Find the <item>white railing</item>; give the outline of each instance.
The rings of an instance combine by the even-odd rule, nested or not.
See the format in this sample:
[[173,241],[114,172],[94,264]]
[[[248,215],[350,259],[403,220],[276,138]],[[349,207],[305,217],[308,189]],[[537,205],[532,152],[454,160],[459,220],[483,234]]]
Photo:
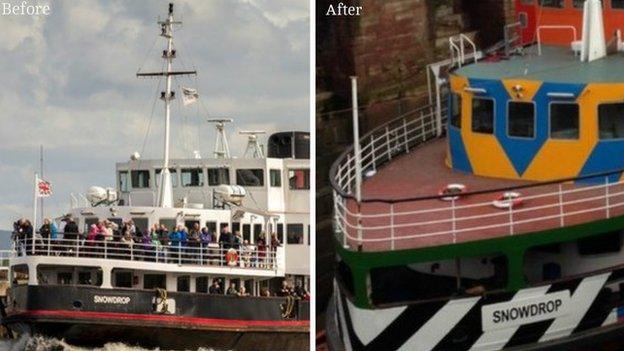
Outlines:
[[188,265],[234,267],[250,269],[277,270],[280,261],[278,252],[283,247],[261,247],[241,244],[233,247],[225,247],[217,243],[204,244],[172,243],[165,245],[147,244],[108,240],[59,239],[41,238],[35,238],[34,247],[32,239],[21,239],[15,241],[15,249],[9,253],[9,257],[24,256],[52,256],[125,260]]
[[[337,236],[346,248],[369,250],[391,250],[444,243],[454,243],[473,239],[540,231],[624,215],[624,182],[609,181],[609,177],[619,176],[621,170],[579,178],[532,184],[514,188],[518,192],[522,193],[522,206],[502,209],[493,206],[493,201],[510,188],[471,193],[451,201],[442,201],[436,193],[429,197],[405,199],[364,199],[358,204],[353,197],[355,170],[353,148],[350,148],[337,159],[331,170],[331,178],[334,200],[334,222]],[[411,112],[377,128],[360,139],[363,177],[372,177],[380,165],[390,161],[398,155],[403,154],[436,137],[437,126],[434,106],[428,106],[423,109]],[[417,245],[409,242],[416,239],[420,240]]]
[[570,30],[572,31],[573,39],[571,42],[576,41],[578,40],[576,27],[569,25],[542,25],[537,27],[537,41],[538,55],[542,56],[540,55],[542,54],[541,43],[541,31],[545,29],[554,30]]

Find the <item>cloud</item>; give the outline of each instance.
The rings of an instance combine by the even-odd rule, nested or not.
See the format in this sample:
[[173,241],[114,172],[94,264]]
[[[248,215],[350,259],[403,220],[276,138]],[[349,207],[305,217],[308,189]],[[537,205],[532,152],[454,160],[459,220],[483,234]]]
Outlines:
[[[155,20],[165,17],[168,1],[113,1],[61,0],[50,2],[51,16],[1,16],[0,24],[4,34],[0,37],[0,55],[4,58],[0,70],[5,86],[0,92],[0,141],[0,229],[9,227],[18,212],[28,215],[32,200],[32,174],[38,167],[38,151],[41,144],[45,149],[45,175],[53,184],[56,194],[46,202],[46,210],[62,212],[67,209],[69,192],[80,192],[95,184],[106,186],[114,186],[114,164],[125,160],[135,150],[142,151],[144,157],[160,158],[163,129],[163,109],[157,79],[138,79],[134,76],[139,68],[144,71],[161,69],[164,43]],[[172,111],[173,157],[184,157],[199,149],[204,156],[212,153],[214,129],[204,121],[207,117],[228,116],[236,119],[230,131],[233,154],[242,155],[246,141],[236,131],[246,129],[263,129],[269,133],[284,130],[309,130],[309,10],[307,1],[223,0],[181,0],[175,2],[175,14],[185,23],[175,31],[178,56],[173,66],[178,69],[198,69],[198,78],[176,78],[173,87],[188,86],[198,87],[202,103],[186,108],[174,104]]]

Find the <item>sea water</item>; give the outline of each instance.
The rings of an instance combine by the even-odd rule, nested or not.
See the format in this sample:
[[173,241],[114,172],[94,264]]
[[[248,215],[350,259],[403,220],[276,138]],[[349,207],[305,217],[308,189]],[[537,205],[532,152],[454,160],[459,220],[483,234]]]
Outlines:
[[[164,349],[147,349],[135,346],[130,346],[122,343],[110,342],[101,347],[95,348],[89,348],[73,346],[68,344],[62,340],[39,336],[24,335],[19,338],[14,340],[0,340],[0,351],[167,351]],[[188,350],[191,351],[219,351],[211,348],[203,348],[203,347],[196,350]]]

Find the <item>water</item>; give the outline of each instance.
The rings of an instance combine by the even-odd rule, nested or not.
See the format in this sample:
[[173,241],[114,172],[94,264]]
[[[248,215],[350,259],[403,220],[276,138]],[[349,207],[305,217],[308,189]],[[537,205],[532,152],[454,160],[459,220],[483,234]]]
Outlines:
[[[160,348],[152,349],[147,349],[135,346],[131,346],[120,343],[112,342],[98,348],[89,348],[73,346],[61,340],[39,336],[24,335],[17,340],[0,340],[0,351],[168,351]],[[196,350],[188,350],[191,351],[219,351],[211,348],[203,348],[203,347]]]

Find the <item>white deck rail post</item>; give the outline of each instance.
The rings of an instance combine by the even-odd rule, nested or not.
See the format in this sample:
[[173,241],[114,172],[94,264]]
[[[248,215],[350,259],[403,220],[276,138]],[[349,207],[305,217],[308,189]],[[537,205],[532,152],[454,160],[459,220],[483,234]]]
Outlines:
[[609,180],[608,176],[605,176],[605,202],[606,218],[609,219],[610,217],[610,211],[609,192]]
[[404,133],[405,147],[406,153],[409,153],[409,143],[407,126],[407,122],[406,118],[403,118],[403,125]]
[[391,236],[391,250],[395,250],[395,236],[394,217],[394,203],[391,203],[390,206],[390,216]]
[[514,235],[514,231],[513,214],[513,203],[510,198],[509,203],[509,223],[510,235]]
[[558,186],[558,200],[559,204],[560,222],[560,227],[564,227],[564,217],[563,202],[563,198],[562,185],[561,182]]
[[358,205],[357,222],[358,249],[361,249],[362,245],[362,231],[361,208],[361,186],[362,180],[361,159],[361,155],[359,135],[359,113],[358,108],[357,85],[357,76],[351,76],[352,98],[352,107],[353,129],[354,154],[355,168],[355,188],[356,200]]
[[455,199],[453,196],[451,199],[451,203],[452,209],[451,207],[452,213],[452,227],[453,243],[456,243],[456,220],[455,203]]
[[374,171],[376,171],[376,160],[374,138],[374,133],[371,133],[370,139],[371,151],[371,163]]
[[392,156],[390,138],[389,126],[387,125],[385,128],[386,139],[387,147],[386,146],[387,150],[388,159],[391,160],[392,160]]

